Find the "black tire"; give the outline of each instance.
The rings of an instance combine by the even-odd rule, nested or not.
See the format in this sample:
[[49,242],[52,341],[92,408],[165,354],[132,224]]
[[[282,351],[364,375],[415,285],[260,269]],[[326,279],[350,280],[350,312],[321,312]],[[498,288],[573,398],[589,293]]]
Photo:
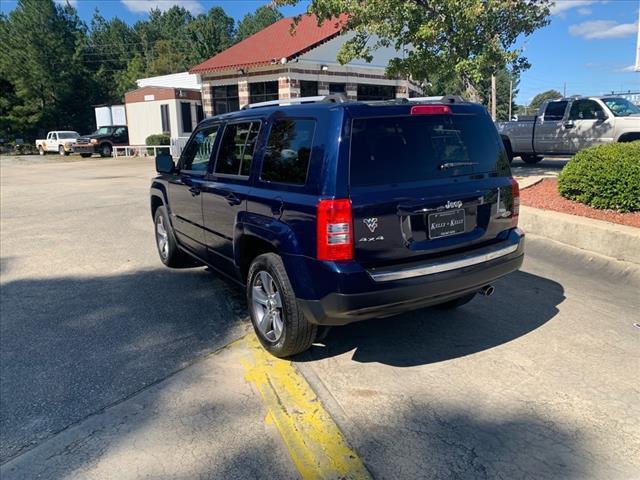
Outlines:
[[79,155],[83,158],[87,158],[91,157],[91,154],[89,153],[82,153]]
[[[317,332],[317,326],[309,322],[299,308],[293,289],[289,280],[283,263],[280,257],[272,252],[258,256],[254,259],[249,269],[246,288],[247,298],[251,320],[258,339],[265,349],[273,355],[280,358],[292,356],[308,349],[315,340]],[[254,286],[261,276],[261,272],[267,272],[275,284],[275,291],[280,294],[281,304],[279,311],[282,324],[280,336],[273,339],[268,338],[261,330],[258,325],[257,312],[254,306]]]
[[524,154],[526,155],[521,155],[521,158],[525,163],[530,164],[534,164],[539,162],[544,158],[541,156],[529,154]]
[[[165,266],[172,268],[181,268],[194,266],[198,263],[179,248],[176,241],[175,236],[168,218],[168,214],[164,206],[161,206],[156,209],[154,216],[154,234],[159,255],[161,260]],[[161,236],[158,226],[160,222],[166,233],[166,249],[164,251],[165,245],[161,241]]]
[[46,153],[42,146],[39,146],[38,148],[38,152],[40,156],[44,156]]
[[464,296],[457,298],[435,306],[436,308],[446,310],[450,309],[454,309],[464,305],[468,303],[475,297],[476,293],[468,294]]
[[109,143],[105,143],[100,146],[100,155],[103,157],[110,157],[112,154],[112,147]]

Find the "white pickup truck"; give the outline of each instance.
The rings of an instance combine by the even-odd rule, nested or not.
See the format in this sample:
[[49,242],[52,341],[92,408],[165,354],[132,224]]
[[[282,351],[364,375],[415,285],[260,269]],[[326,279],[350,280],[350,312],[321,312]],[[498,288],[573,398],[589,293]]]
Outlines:
[[546,101],[541,105],[537,115],[514,121],[497,123],[497,127],[510,158],[518,156],[526,163],[537,163],[546,155],[572,155],[585,148],[595,145],[613,142],[625,142],[640,140],[640,108],[623,98],[612,96],[600,97],[575,97]]
[[67,155],[73,151],[73,147],[79,137],[79,133],[74,131],[50,131],[47,135],[46,139],[40,139],[36,140],[35,144],[40,155],[44,155],[49,152],[56,152],[62,155]]

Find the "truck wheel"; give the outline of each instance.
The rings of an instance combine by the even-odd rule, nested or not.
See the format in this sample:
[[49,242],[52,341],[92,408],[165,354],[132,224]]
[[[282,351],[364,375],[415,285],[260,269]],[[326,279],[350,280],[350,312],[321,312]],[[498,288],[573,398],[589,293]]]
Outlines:
[[266,253],[255,258],[249,269],[246,289],[248,306],[252,323],[257,336],[264,348],[276,357],[287,357],[305,351],[312,345],[317,333],[317,326],[307,320],[298,306],[294,292],[281,259],[278,255],[271,253]]
[[65,150],[64,146],[60,145],[58,149],[59,155],[62,156],[67,156],[68,154]]
[[112,148],[111,145],[104,143],[106,144],[102,144],[100,148],[100,155],[103,157],[107,157],[111,156],[112,152]]
[[450,309],[454,309],[464,305],[471,301],[475,297],[476,293],[472,293],[467,295],[466,295],[435,306],[436,308],[445,310]]
[[174,233],[169,222],[168,215],[165,207],[161,206],[156,209],[154,216],[155,234],[156,244],[160,258],[164,265],[171,268],[181,268],[198,265],[196,261],[191,259],[191,257],[179,249],[175,237]]
[[530,164],[534,164],[539,162],[544,158],[541,156],[529,154],[525,154],[527,155],[521,155],[521,158],[525,163]]
[[39,145],[38,150],[39,155],[44,156],[46,153],[42,146],[40,146]]

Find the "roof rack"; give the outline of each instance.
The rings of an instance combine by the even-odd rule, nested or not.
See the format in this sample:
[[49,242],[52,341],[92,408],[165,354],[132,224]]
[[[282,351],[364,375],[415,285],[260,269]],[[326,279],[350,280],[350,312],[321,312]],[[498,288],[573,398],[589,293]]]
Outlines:
[[446,95],[442,96],[438,96],[416,97],[407,99],[408,102],[429,103],[466,103],[466,100],[462,97],[458,95]]
[[272,106],[283,106],[299,104],[316,103],[343,103],[347,102],[347,98],[341,94],[332,94],[324,96],[315,96],[292,98],[261,102],[249,104],[242,107],[242,110],[260,108]]

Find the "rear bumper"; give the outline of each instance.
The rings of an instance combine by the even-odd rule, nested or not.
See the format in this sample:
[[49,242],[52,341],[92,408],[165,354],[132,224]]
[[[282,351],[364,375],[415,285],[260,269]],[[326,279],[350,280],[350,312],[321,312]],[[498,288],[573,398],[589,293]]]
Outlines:
[[520,230],[516,229],[509,233],[508,238],[497,245],[478,249],[471,253],[451,256],[432,262],[391,270],[364,271],[370,283],[361,282],[364,288],[359,292],[342,293],[332,292],[317,300],[298,299],[299,304],[309,321],[321,325],[342,325],[370,318],[388,316],[406,311],[438,304],[477,291],[482,287],[521,267],[524,256],[524,235]]

